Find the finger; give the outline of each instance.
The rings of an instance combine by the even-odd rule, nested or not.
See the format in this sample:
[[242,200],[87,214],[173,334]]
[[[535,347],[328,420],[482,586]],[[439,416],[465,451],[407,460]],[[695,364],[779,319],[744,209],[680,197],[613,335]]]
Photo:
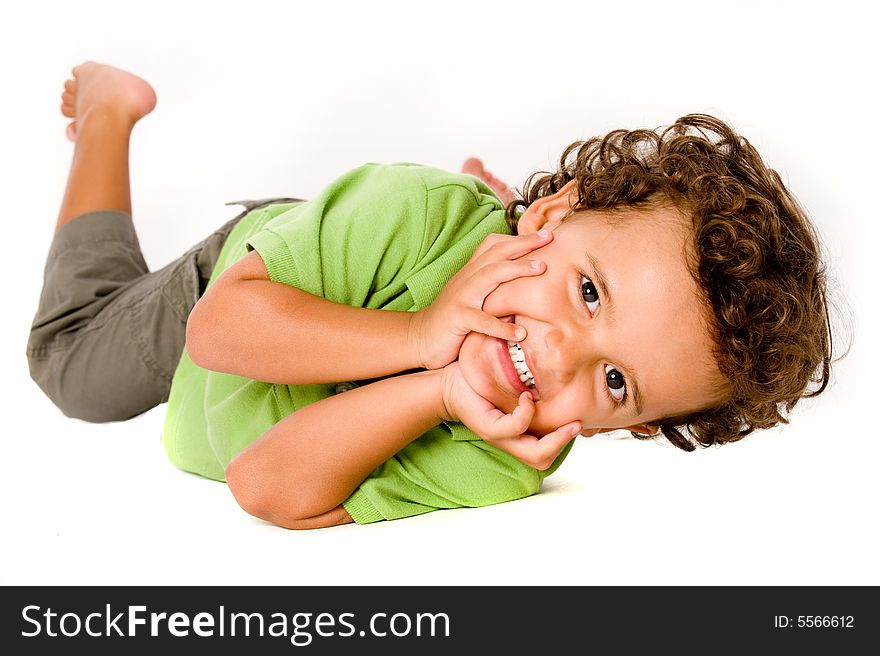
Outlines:
[[491,292],[497,284],[515,279],[519,277],[541,275],[546,269],[546,263],[542,260],[522,257],[518,259],[495,261],[479,269],[470,279],[474,285],[478,283],[485,286],[479,290],[488,289],[483,296]]
[[548,229],[543,229],[539,231],[527,233],[523,235],[518,236],[496,241],[490,245],[485,254],[494,259],[500,258],[513,259],[518,258],[536,249],[543,247],[552,241],[553,237],[552,231]]
[[496,261],[479,268],[471,275],[461,280],[461,293],[464,300],[468,305],[481,308],[486,297],[501,284],[522,277],[542,275],[546,269],[546,264],[541,260],[521,258],[516,260],[506,260]]
[[467,328],[471,331],[478,332],[493,337],[508,341],[521,341],[526,338],[527,332],[525,328],[504,320],[498,318],[477,308],[467,308],[469,319]]
[[498,233],[490,233],[482,241],[475,250],[470,259],[474,260],[483,254],[494,245],[503,241],[511,239],[511,236]]
[[531,435],[525,434],[496,443],[499,448],[506,451],[524,463],[536,469],[545,470],[551,466],[563,448],[577,435],[580,428],[580,423],[577,422],[563,426],[539,439]]
[[471,257],[471,261],[478,259],[488,252],[493,251],[493,257],[503,257],[511,259],[521,256],[552,241],[553,237],[552,230],[544,229],[540,231],[527,233],[523,235],[506,235],[499,233],[491,233],[485,237],[481,243],[475,250]]
[[573,422],[562,427],[546,435],[537,441],[535,445],[533,455],[539,465],[536,468],[543,470],[549,468],[556,459],[564,447],[578,435],[581,429],[581,422]]
[[484,437],[490,441],[499,441],[509,439],[514,436],[520,436],[527,430],[535,411],[534,405],[530,393],[524,391],[519,397],[517,405],[511,413],[506,414],[494,406],[487,412],[489,428]]
[[508,417],[511,431],[519,431],[515,433],[507,433],[512,434],[521,435],[527,431],[535,412],[535,404],[530,392],[522,392],[519,397],[517,405]]

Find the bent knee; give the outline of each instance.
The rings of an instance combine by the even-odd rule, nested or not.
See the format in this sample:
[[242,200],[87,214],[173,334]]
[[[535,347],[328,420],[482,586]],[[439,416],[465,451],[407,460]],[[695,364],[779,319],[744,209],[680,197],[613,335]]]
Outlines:
[[41,357],[28,355],[29,370],[31,377],[44,393],[65,416],[94,423],[101,423],[126,420],[143,413],[165,399],[157,399],[155,393],[150,394],[148,390],[137,390],[137,381],[125,381],[125,372],[90,372],[82,367],[76,367],[63,352]]

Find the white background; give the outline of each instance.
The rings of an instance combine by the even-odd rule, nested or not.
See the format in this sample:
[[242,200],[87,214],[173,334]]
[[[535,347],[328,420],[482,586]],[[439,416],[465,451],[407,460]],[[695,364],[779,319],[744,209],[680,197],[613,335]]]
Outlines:
[[[10,584],[851,584],[878,584],[878,448],[873,383],[877,360],[873,241],[877,219],[876,36],[862,3],[745,2],[733,3],[679,2],[332,2],[138,3],[80,1],[63,3],[6,3],[0,23],[3,150],[0,165],[4,218],[2,361],[3,428],[0,458],[0,582]],[[407,520],[306,532],[285,531],[253,519],[238,509],[226,486],[182,473],[167,461],[159,441],[165,405],[129,422],[94,425],[64,417],[29,379],[24,350],[73,147],[65,138],[59,96],[72,66],[89,59],[129,69],[154,84],[158,108],[133,131],[131,168],[134,217],[148,264],[161,267],[238,212],[223,203],[241,198],[314,195],[334,177],[364,162],[414,161],[456,170],[468,155],[480,155],[493,172],[519,186],[531,171],[553,167],[568,143],[619,127],[658,127],[690,111],[714,113],[747,136],[811,212],[825,238],[834,297],[849,308],[856,339],[826,395],[799,407],[790,426],[749,437],[739,444],[690,454],[613,435],[582,440],[542,493],[526,500],[480,509],[437,512]]]

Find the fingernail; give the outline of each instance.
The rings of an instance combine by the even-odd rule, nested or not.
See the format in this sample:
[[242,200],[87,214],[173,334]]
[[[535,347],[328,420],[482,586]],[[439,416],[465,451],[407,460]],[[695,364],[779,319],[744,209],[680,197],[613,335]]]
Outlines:
[[517,340],[521,340],[525,338],[526,334],[525,328],[519,327],[515,329],[514,333]]
[[577,435],[580,431],[581,430],[581,426],[578,422],[572,426],[571,431],[571,435],[573,436]]
[[547,238],[550,236],[551,232],[550,230],[545,228],[541,230],[537,233],[540,238]]
[[531,269],[535,270],[539,270],[542,266],[542,262],[538,260],[531,260],[529,265]]

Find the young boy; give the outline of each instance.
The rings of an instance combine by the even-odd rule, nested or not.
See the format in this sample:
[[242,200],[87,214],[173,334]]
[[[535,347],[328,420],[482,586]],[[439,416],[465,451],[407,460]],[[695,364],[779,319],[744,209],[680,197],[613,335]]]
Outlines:
[[119,69],[87,61],[66,81],[62,107],[76,150],[27,350],[33,378],[66,414],[92,421],[122,420],[169,401],[162,441],[176,466],[227,483],[246,512],[291,529],[405,517],[441,508],[493,504],[534,494],[570,451],[573,437],[624,428],[641,437],[663,436],[684,450],[736,441],[753,430],[780,423],[801,397],[821,393],[828,381],[831,350],[823,273],[815,230],[774,171],[766,167],[750,144],[712,116],[688,115],[663,132],[619,130],[566,148],[558,172],[530,176],[522,200],[499,201],[509,191],[471,160],[462,176],[412,164],[366,165],[342,176],[309,202],[290,198],[245,202],[246,211],[164,269],[148,274],[131,221],[126,150],[132,127],[156,105],[155,93],[145,81]]

